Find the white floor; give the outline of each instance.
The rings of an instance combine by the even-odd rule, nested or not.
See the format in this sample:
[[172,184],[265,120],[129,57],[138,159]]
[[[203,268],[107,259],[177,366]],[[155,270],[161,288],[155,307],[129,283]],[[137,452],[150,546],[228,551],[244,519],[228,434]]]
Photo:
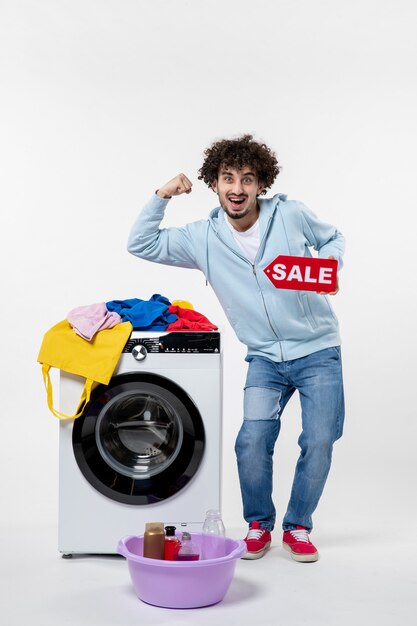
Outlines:
[[[200,626],[218,624],[307,626],[332,625],[407,626],[416,624],[417,606],[417,541],[415,531],[368,529],[364,532],[357,528],[320,529],[314,532],[314,539],[320,551],[320,561],[312,564],[298,564],[280,546],[280,533],[275,531],[273,547],[265,557],[257,561],[238,561],[232,584],[223,602],[209,608],[182,610],[163,609],[144,604],[136,597],[131,583],[126,562],[120,557],[89,556],[63,560],[56,550],[56,527],[25,527],[20,529],[3,527],[1,531],[0,574],[0,598],[1,622],[6,626],[43,625],[59,626],[68,624],[72,626],[140,625],[145,626],[196,624]],[[240,537],[243,531],[228,531],[231,537]]]

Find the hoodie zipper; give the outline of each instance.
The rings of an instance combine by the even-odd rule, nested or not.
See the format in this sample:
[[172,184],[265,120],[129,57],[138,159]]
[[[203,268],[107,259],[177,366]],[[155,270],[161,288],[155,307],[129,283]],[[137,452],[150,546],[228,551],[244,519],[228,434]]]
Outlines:
[[[271,320],[265,301],[263,292],[261,287],[259,283],[255,263],[252,265],[253,272],[257,282],[261,295],[264,307],[265,312],[270,326],[272,330],[277,338],[279,342],[281,357],[282,360],[284,360],[282,345],[282,337],[280,333],[274,327]],[[272,216],[270,216],[261,242],[257,253],[255,259],[255,261],[262,256],[265,247],[266,239],[270,226],[272,220]]]
[[271,329],[275,336],[277,337],[278,341],[280,347],[281,359],[284,360],[282,346],[282,338],[275,329],[271,321],[265,301],[263,293],[260,285],[258,279],[255,265],[252,265],[253,272],[258,286],[260,291],[265,312]]
[[[250,265],[251,265],[253,273],[260,291],[265,313],[270,327],[273,333],[277,339],[280,347],[281,359],[284,360],[282,346],[282,338],[272,324],[265,301],[262,289],[259,283],[255,264],[253,264],[245,257],[236,252],[228,243],[224,241],[215,228],[216,237],[217,236],[222,243],[227,247],[237,256],[243,260]],[[261,254],[265,245],[266,239],[270,226],[272,219],[272,215],[269,220],[266,228],[256,256],[255,261]]]

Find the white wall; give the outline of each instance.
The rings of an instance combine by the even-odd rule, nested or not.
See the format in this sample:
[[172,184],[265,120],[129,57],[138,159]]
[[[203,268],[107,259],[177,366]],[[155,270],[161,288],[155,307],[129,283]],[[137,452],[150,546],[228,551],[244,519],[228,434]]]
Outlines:
[[[130,256],[125,249],[128,232],[137,212],[153,191],[181,170],[195,182],[192,195],[171,201],[165,223],[170,226],[205,217],[217,199],[197,178],[204,148],[215,139],[251,131],[275,149],[284,168],[273,188],[301,200],[347,235],[347,251],[340,292],[333,301],[342,328],[347,406],[345,437],[336,446],[332,472],[315,521],[336,524],[346,519],[406,521],[411,518],[416,427],[413,386],[416,342],[415,251],[416,42],[414,1],[386,0],[316,1],[302,0],[226,1],[153,0],[9,0],[0,4],[1,80],[1,188],[2,344],[1,462],[3,518],[15,524],[22,520],[55,521],[57,510],[57,422],[47,411],[37,356],[43,333],[75,306],[114,298],[149,297],[155,292],[188,300],[224,328],[225,370],[224,427],[224,517],[227,525],[242,524],[233,442],[240,424],[245,350],[237,341],[202,273],[153,265]],[[287,500],[296,458],[299,423],[298,400],[288,406],[276,455],[276,499],[279,521]]]

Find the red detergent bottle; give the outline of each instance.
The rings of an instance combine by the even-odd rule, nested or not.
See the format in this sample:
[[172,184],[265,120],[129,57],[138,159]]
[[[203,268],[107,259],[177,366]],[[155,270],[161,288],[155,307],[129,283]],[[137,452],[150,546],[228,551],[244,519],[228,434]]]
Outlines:
[[164,560],[176,560],[181,544],[180,540],[176,537],[175,533],[176,527],[174,526],[166,526],[165,529],[164,555]]
[[184,531],[182,535],[181,546],[177,555],[176,560],[181,561],[194,561],[199,560],[200,556],[200,552],[198,546],[192,542],[190,533]]

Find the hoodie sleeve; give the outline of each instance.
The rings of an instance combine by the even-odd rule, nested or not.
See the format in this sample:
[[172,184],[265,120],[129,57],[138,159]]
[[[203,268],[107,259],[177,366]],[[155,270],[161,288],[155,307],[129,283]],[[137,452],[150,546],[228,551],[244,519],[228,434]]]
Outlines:
[[338,262],[338,268],[341,269],[343,265],[343,256],[345,248],[345,239],[341,232],[331,225],[318,219],[314,213],[304,205],[300,203],[301,207],[301,215],[303,231],[306,238],[310,246],[317,250],[320,258],[327,258],[332,255]]
[[141,258],[158,263],[188,268],[197,268],[192,233],[192,224],[177,228],[160,229],[159,227],[169,200],[160,198],[155,193],[148,203],[144,207],[134,223],[129,236],[127,248],[130,253]]

